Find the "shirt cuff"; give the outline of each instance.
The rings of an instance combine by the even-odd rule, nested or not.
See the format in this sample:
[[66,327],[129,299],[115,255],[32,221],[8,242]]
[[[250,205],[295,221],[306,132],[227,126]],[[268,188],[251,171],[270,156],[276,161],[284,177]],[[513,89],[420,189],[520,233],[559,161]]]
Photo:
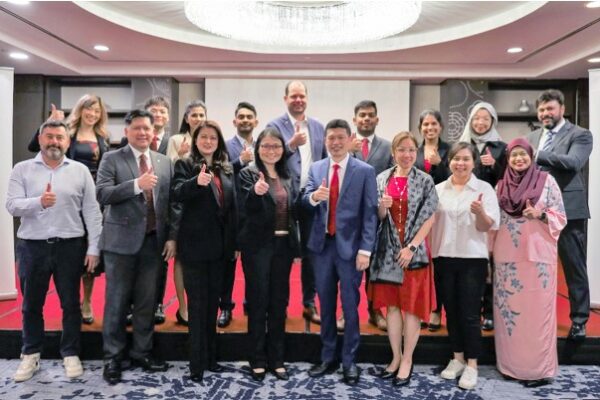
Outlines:
[[140,188],[138,182],[139,178],[135,178],[137,179],[134,179],[134,194],[137,195],[143,192]]
[[312,196],[312,192],[309,196],[309,202],[312,206],[316,206],[320,204],[321,202],[322,201],[317,201],[313,200]]
[[97,256],[101,255],[100,254],[100,251],[98,247],[97,246],[89,245],[87,251],[86,255]]
[[358,249],[358,254],[364,255],[370,258],[371,254],[371,252],[366,250],[361,250],[363,249],[359,250]]

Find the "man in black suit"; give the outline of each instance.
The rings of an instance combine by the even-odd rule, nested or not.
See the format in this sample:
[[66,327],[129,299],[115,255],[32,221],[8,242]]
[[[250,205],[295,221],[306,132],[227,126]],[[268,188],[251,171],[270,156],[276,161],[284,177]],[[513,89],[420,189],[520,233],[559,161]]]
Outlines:
[[567,338],[573,340],[582,340],[586,337],[585,325],[589,317],[590,307],[589,285],[587,271],[586,230],[587,219],[590,218],[587,197],[586,185],[583,172],[593,148],[593,138],[591,132],[564,119],[564,94],[558,90],[550,89],[541,93],[536,102],[538,118],[544,127],[529,134],[528,139],[532,146],[537,149],[536,162],[544,170],[548,171],[556,180],[561,190],[568,222],[559,236],[558,251],[563,267],[569,294],[571,327]]

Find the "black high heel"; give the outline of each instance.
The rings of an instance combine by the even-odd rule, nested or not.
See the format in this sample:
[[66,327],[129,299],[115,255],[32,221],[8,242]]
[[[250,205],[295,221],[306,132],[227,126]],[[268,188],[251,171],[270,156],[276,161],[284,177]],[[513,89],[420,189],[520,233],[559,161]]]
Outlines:
[[413,368],[414,364],[412,364],[410,370],[409,375],[405,378],[400,378],[397,376],[395,376],[392,382],[392,385],[396,387],[406,386],[410,383],[413,371]]
[[185,326],[189,326],[189,322],[182,317],[180,313],[180,312],[179,308],[176,313],[176,319],[178,324]]

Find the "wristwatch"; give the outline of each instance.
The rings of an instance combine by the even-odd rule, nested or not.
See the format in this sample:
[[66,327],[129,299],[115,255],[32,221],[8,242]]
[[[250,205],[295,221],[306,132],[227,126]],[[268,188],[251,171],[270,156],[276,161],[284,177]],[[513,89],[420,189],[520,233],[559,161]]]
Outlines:
[[547,215],[546,212],[542,212],[540,215],[539,219],[542,221],[544,221],[547,219]]
[[410,244],[407,246],[410,251],[414,253],[417,249],[417,246],[413,245],[414,244]]

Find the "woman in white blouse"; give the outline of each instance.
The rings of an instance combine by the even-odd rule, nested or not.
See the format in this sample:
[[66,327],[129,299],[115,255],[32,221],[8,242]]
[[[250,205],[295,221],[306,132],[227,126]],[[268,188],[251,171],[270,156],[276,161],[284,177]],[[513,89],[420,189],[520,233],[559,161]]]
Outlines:
[[477,359],[481,350],[480,308],[488,261],[487,232],[491,229],[498,229],[499,219],[499,208],[494,190],[490,184],[477,178],[473,173],[476,155],[474,147],[470,143],[460,142],[452,146],[448,156],[450,170],[452,174],[447,180],[436,185],[439,201],[435,219],[435,224],[431,232],[432,255],[434,259],[434,265],[440,274],[442,300],[446,308],[448,331],[454,354],[453,358],[441,374],[442,378],[455,379],[460,376],[459,387],[472,390],[477,384]]

